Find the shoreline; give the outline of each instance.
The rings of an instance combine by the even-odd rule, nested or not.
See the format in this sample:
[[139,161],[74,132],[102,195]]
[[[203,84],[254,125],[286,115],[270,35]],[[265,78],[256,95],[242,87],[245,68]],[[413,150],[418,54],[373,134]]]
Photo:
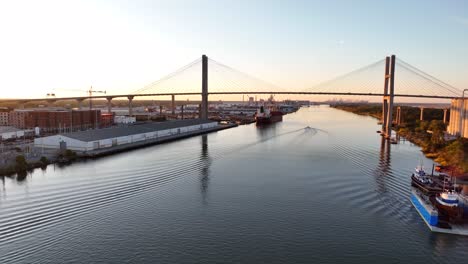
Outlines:
[[[141,142],[136,142],[118,146],[102,149],[96,151],[80,152],[71,152],[70,156],[65,155],[65,159],[61,160],[58,154],[55,158],[46,158],[45,160],[41,158],[39,161],[24,164],[19,169],[17,164],[6,167],[0,168],[0,177],[10,177],[16,175],[23,177],[38,168],[44,169],[49,165],[53,164],[64,165],[69,165],[75,162],[90,159],[95,159],[101,157],[108,156],[124,152],[171,142],[178,140],[211,133],[231,128],[237,127],[237,124],[232,124],[222,125],[218,124],[216,127],[190,132],[162,137]],[[20,154],[17,156],[24,156]]]
[[[404,138],[410,142],[414,144],[420,148],[425,157],[431,159],[435,163],[440,164],[446,166],[451,166],[452,170],[456,171],[459,176],[468,180],[467,171],[462,168],[464,167],[450,163],[442,157],[446,154],[444,150],[447,145],[441,147],[435,151],[431,151],[425,150],[423,144],[427,144],[427,140],[417,137],[414,132],[405,130],[400,127],[393,127],[392,125],[392,130],[399,136]],[[362,105],[352,105],[354,106],[346,105],[335,105],[331,106],[336,109],[363,116],[368,116],[380,121],[380,116],[377,114],[370,111],[357,111],[357,108]],[[444,143],[451,142],[453,141],[447,141]]]

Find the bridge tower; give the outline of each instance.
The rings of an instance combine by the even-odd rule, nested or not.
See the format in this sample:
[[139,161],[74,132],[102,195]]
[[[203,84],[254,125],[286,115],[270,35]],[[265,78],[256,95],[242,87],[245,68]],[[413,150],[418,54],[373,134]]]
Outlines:
[[200,113],[200,119],[208,119],[208,58],[206,55],[202,55],[202,99]]
[[382,134],[387,138],[391,137],[392,127],[393,113],[394,91],[395,62],[396,58],[394,54],[386,57],[385,64],[385,73],[384,88],[384,92],[382,110]]

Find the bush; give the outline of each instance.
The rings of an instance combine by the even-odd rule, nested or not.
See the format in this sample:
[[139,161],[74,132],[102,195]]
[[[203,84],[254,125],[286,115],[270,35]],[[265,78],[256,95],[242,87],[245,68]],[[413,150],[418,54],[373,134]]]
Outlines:
[[24,156],[22,155],[17,155],[15,161],[15,169],[18,171],[26,171],[28,169],[28,165],[26,160]]
[[42,163],[42,165],[46,165],[49,164],[49,160],[45,157],[43,155],[40,159],[40,163]]
[[77,156],[76,152],[75,152],[71,150],[67,149],[64,154],[64,157],[69,160],[71,160],[69,161],[73,160],[77,158]]

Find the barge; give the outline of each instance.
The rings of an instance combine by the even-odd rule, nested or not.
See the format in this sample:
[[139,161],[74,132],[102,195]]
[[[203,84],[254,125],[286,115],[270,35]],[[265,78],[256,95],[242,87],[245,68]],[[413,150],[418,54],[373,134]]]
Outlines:
[[463,235],[468,235],[468,192],[463,192],[461,188],[456,186],[452,181],[450,176],[444,173],[440,173],[434,176],[434,165],[431,175],[425,173],[422,165],[415,168],[415,172],[411,176],[411,189],[410,200],[413,205],[419,214],[431,231],[436,232]]
[[[452,222],[447,220],[444,215],[440,213],[437,207],[432,202],[430,197],[427,196],[418,189],[411,186],[410,200],[413,205],[430,230],[433,232],[453,234],[468,236],[468,222],[466,221]],[[461,204],[460,206],[464,207],[466,212],[468,204],[461,201],[468,201],[468,199],[460,199]]]

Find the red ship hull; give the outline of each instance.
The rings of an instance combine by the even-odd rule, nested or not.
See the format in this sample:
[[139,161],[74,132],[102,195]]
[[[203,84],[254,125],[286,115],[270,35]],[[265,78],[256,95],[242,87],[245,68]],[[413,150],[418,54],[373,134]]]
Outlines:
[[282,112],[278,111],[272,111],[270,116],[268,117],[256,117],[256,123],[259,124],[269,124],[282,121],[282,116],[283,116]]

